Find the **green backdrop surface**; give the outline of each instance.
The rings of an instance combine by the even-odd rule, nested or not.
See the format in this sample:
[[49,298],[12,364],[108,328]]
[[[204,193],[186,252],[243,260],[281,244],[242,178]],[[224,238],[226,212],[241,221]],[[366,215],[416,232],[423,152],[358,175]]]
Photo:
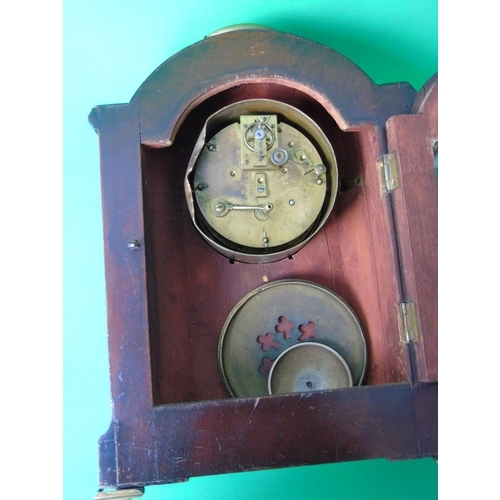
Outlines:
[[[186,0],[180,2],[152,0],[135,1],[89,0],[85,2],[65,0],[64,5],[64,409],[64,498],[68,500],[91,500],[98,488],[97,439],[107,430],[111,417],[107,349],[106,314],[98,151],[98,138],[87,121],[88,114],[94,105],[128,102],[141,83],[168,57],[216,30],[232,24],[255,23],[303,36],[331,47],[353,61],[378,84],[408,80],[417,90],[437,71],[438,56],[437,19],[437,0],[328,0],[253,2]],[[250,472],[190,479],[187,483],[147,487],[144,499],[285,499],[437,499],[437,465],[432,459],[397,462],[378,460]]]

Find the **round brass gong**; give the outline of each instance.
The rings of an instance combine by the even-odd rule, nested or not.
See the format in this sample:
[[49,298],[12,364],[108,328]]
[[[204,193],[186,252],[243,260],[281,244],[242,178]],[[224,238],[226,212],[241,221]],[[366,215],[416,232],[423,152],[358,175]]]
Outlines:
[[337,191],[338,175],[334,152],[328,140],[319,127],[301,111],[284,103],[267,99],[251,99],[227,106],[208,119],[198,141],[188,166],[185,182],[186,197],[191,217],[200,234],[219,252],[231,259],[247,262],[270,262],[284,258],[299,250],[323,225],[331,211]]
[[236,305],[228,317],[222,329],[218,350],[219,366],[225,385],[232,396],[241,397],[258,397],[268,395],[268,378],[272,367],[279,355],[294,345],[312,342],[324,345],[336,351],[346,362],[352,377],[353,386],[361,384],[365,371],[367,358],[365,337],[360,322],[348,304],[339,296],[327,288],[311,282],[300,280],[282,280],[269,283],[251,292]]
[[352,376],[346,363],[336,351],[322,344],[308,342],[293,345],[278,356],[271,368],[268,380],[268,388],[269,394],[281,394],[334,389],[352,386]]

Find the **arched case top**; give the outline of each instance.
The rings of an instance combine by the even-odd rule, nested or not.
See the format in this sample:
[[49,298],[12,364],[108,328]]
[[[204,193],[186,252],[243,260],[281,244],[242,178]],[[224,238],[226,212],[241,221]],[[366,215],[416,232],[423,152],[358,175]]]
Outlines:
[[296,89],[307,94],[325,108],[342,130],[350,130],[369,125],[383,124],[393,114],[408,112],[415,97],[415,91],[409,83],[377,85],[354,63],[336,51],[310,40],[290,34],[266,29],[243,29],[208,37],[182,50],[163,63],[147,78],[134,95],[130,104],[137,108],[140,118],[142,143],[154,147],[168,146],[175,140],[175,136],[186,115],[206,99],[215,94],[246,83],[260,83],[281,86],[291,92]]

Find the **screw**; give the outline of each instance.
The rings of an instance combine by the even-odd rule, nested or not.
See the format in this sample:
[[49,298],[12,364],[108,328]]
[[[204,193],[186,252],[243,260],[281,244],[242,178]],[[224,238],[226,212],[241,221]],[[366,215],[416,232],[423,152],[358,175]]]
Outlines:
[[255,135],[255,139],[260,140],[265,138],[266,137],[266,133],[264,129],[257,129],[255,132],[254,137]]
[[128,244],[128,248],[132,249],[136,249],[140,248],[140,243],[138,239],[132,239]]

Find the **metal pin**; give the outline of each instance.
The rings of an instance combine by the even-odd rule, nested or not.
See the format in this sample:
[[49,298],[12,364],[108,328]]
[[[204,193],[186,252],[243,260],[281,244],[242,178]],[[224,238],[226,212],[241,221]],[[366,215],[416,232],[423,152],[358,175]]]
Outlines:
[[263,230],[264,235],[262,239],[262,241],[264,245],[265,248],[267,248],[269,243],[269,240],[266,229],[264,227]]

